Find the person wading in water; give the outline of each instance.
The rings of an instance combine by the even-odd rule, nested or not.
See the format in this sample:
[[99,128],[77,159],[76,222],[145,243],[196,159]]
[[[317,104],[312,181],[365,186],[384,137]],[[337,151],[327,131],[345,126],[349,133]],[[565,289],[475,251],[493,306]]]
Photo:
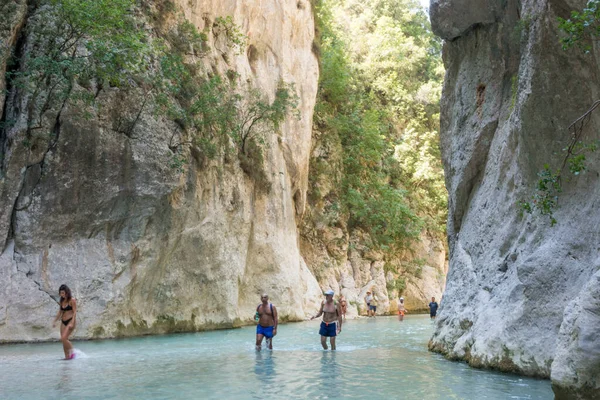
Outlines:
[[58,320],[61,319],[60,329],[61,341],[64,349],[65,359],[72,359],[76,356],[73,350],[73,346],[69,339],[76,326],[76,314],[77,310],[76,299],[72,297],[71,291],[67,285],[64,284],[59,287],[59,294],[60,298],[59,303],[59,310],[53,322],[53,327],[55,327]]
[[367,316],[369,317],[374,316],[374,313],[372,303],[374,300],[373,296],[370,291],[367,291],[364,299],[366,304],[367,304]]
[[264,292],[261,296],[262,303],[257,307],[255,319],[258,322],[256,332],[256,350],[260,351],[262,347],[262,342],[263,338],[266,338],[266,344],[268,349],[272,349],[272,339],[277,334],[278,316],[276,307],[271,303],[269,303],[269,296]]
[[340,303],[342,314],[344,321],[346,320],[347,306],[347,301],[343,295],[341,295],[339,300],[340,302]]
[[403,321],[404,316],[406,312],[404,301],[404,297],[400,297],[398,301],[398,317],[399,321]]
[[318,314],[312,317],[311,320],[319,317],[323,314],[323,320],[320,326],[319,334],[321,335],[321,343],[324,350],[329,349],[326,342],[328,336],[330,339],[331,349],[336,351],[336,336],[341,333],[342,323],[342,314],[341,305],[333,300],[334,292],[331,290],[327,290],[324,294],[327,298],[321,303],[321,307]]
[[429,302],[430,314],[430,319],[432,319],[432,320],[436,318],[437,311],[439,306],[437,302],[435,301],[435,297],[432,297],[431,300],[430,304]]

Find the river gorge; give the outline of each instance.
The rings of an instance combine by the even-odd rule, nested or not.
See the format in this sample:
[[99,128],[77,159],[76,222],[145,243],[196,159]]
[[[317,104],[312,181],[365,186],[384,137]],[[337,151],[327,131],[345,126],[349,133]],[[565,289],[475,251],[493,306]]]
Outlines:
[[[75,362],[91,375],[99,368],[135,369],[166,356],[173,371],[185,363],[189,376],[202,373],[198,359],[228,360],[215,374],[236,374],[229,368],[239,362],[246,366],[231,399],[257,396],[261,384],[290,396],[325,398],[309,381],[317,370],[324,385],[333,386],[341,397],[367,397],[370,387],[360,384],[361,369],[351,363],[379,365],[371,376],[387,398],[397,396],[394,376],[416,376],[410,398],[482,398],[467,389],[483,378],[475,392],[499,399],[508,394],[535,398],[588,399],[600,397],[600,281],[597,135],[600,119],[593,106],[600,97],[597,35],[588,33],[600,4],[593,0],[432,0],[427,11],[415,0],[97,0],[7,0],[1,3],[0,44],[0,244],[0,358],[8,373],[22,361],[41,381],[28,395],[38,399],[48,386],[51,344],[13,344],[55,341],[60,336],[50,323],[58,308],[58,286],[68,283],[78,303],[77,327],[72,336],[88,355]],[[347,298],[350,338],[334,356],[315,350],[317,335],[305,320],[318,310],[326,289]],[[285,325],[281,348],[264,355],[252,354],[250,327],[261,293],[268,293]],[[190,398],[224,389],[218,379],[179,390],[183,382],[173,375],[174,385],[157,385],[151,398]],[[51,387],[51,397],[84,396],[80,373],[65,366],[63,384]],[[365,319],[367,290],[376,294],[378,315],[396,315],[398,298],[403,297],[410,317],[403,326],[392,318]],[[443,300],[435,322],[411,314],[427,311],[431,296]],[[285,353],[304,368],[294,380],[283,370]],[[93,390],[127,386],[117,374]],[[588,7],[586,26],[563,22]],[[582,43],[569,47],[564,39],[581,27]],[[156,348],[145,356],[128,354],[127,346]],[[218,340],[229,339],[242,350],[236,356]],[[189,350],[204,342],[216,353]],[[8,398],[27,398],[17,389],[9,389]],[[122,360],[103,358],[102,353],[128,355]],[[449,386],[437,387],[430,376],[443,380]],[[156,376],[139,374],[145,386]],[[135,387],[121,396],[141,395]],[[374,345],[362,341],[372,331]],[[252,381],[249,393],[241,382]]]

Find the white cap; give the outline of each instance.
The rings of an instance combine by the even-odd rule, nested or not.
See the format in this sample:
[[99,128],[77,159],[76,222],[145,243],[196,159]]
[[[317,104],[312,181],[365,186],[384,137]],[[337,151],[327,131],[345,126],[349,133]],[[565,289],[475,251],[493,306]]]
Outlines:
[[328,290],[324,292],[324,295],[329,295],[333,296],[334,295],[334,291],[332,290]]

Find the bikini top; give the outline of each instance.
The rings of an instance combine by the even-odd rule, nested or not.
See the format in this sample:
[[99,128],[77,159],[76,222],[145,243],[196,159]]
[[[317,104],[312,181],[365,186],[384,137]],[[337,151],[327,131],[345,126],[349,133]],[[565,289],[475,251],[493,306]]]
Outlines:
[[67,306],[63,308],[61,305],[60,307],[63,312],[66,311],[70,311],[74,309],[72,307],[69,303]]

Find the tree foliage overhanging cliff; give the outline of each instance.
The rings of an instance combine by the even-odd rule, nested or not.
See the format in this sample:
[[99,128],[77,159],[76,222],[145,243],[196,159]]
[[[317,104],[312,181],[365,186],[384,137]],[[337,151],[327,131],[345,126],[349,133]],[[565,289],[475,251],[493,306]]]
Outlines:
[[[44,147],[56,145],[57,132],[45,125],[45,119],[60,120],[52,112],[60,114],[67,103],[76,107],[83,118],[90,119],[101,113],[101,104],[96,101],[101,92],[118,90],[126,99],[114,113],[111,123],[102,127],[135,140],[143,136],[143,132],[135,132],[142,115],[151,113],[154,118],[165,118],[179,126],[172,133],[168,146],[173,153],[172,167],[182,172],[192,149],[205,160],[237,154],[242,168],[261,190],[269,191],[270,183],[262,168],[266,133],[276,131],[290,113],[298,117],[295,86],[280,80],[276,91],[271,97],[248,82],[243,82],[235,71],[230,69],[222,76],[202,62],[210,50],[209,36],[214,40],[222,39],[220,49],[213,44],[214,50],[228,63],[231,56],[245,48],[245,37],[230,16],[206,19],[204,31],[198,31],[171,0],[141,3],[131,0],[40,0],[32,5],[23,34],[22,49],[0,49],[12,51],[6,79],[11,96],[22,98],[27,102],[27,136],[23,143],[24,147],[35,147],[39,141]],[[15,126],[19,115],[9,118],[4,112],[0,117],[0,136]]]
[[[438,135],[439,123],[439,102],[443,72],[441,61],[441,43],[431,32],[427,16],[414,0],[322,0],[317,2],[316,8],[321,74],[315,120],[316,138],[322,143],[337,142],[342,152],[340,166],[332,166],[328,155],[313,157],[311,164],[311,191],[313,200],[320,198],[325,200],[325,214],[335,214],[330,223],[337,224],[344,218],[350,231],[355,228],[368,233],[374,247],[391,250],[407,247],[411,240],[419,236],[423,228],[442,235],[445,230],[447,196],[444,186]],[[322,193],[320,181],[335,178],[334,190]],[[335,167],[342,171],[336,174]]]

